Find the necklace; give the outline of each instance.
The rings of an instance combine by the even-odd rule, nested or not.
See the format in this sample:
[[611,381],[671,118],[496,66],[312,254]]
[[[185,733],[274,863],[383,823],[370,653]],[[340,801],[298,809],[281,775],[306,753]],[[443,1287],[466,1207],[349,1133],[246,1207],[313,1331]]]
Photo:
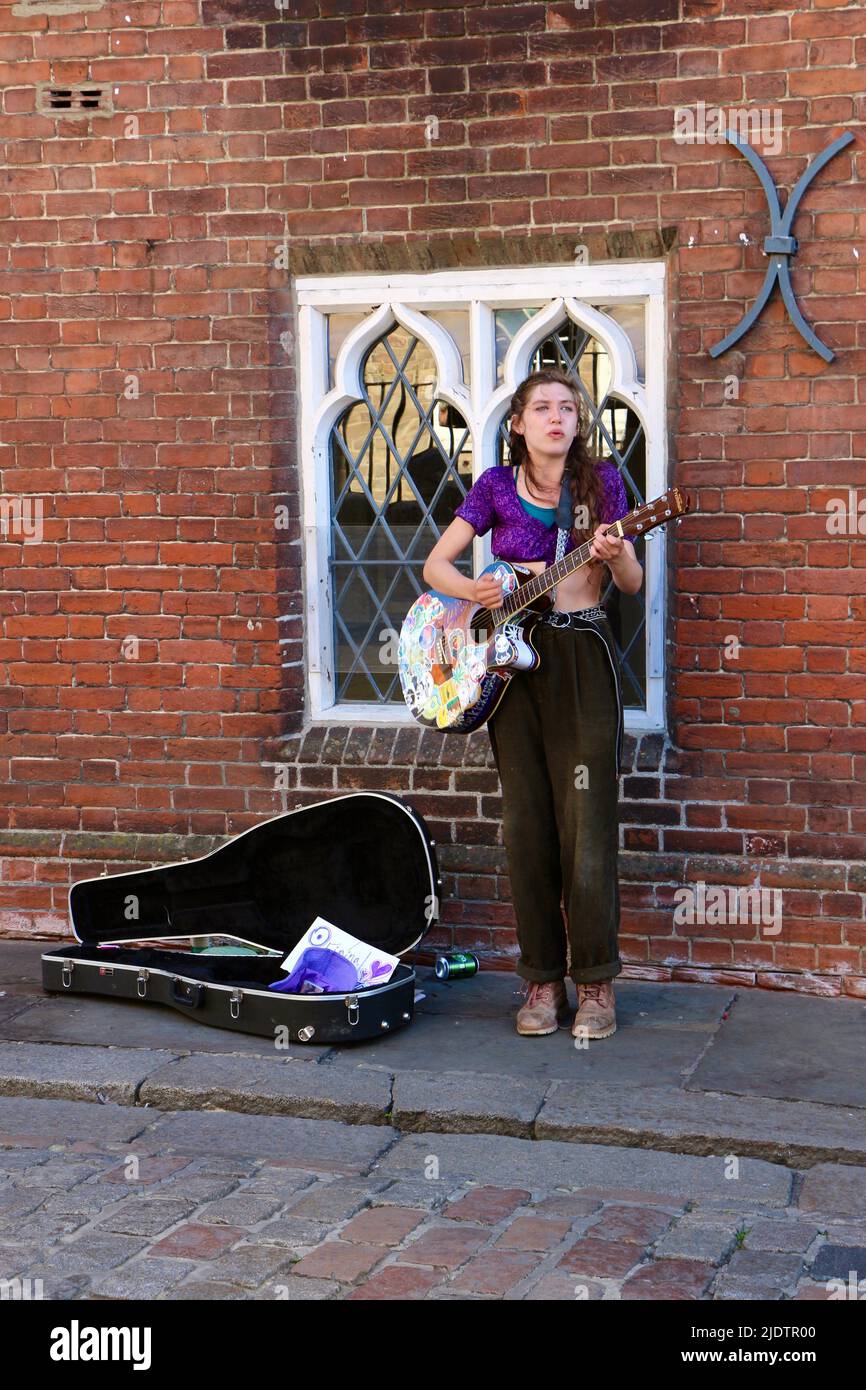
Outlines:
[[[523,473],[523,479],[527,494],[526,500],[533,502],[534,499],[529,494],[525,470],[521,463],[519,471]],[[555,498],[551,500],[549,497],[545,500],[549,501],[549,504],[554,507],[558,505],[561,489],[561,481],[558,486]]]

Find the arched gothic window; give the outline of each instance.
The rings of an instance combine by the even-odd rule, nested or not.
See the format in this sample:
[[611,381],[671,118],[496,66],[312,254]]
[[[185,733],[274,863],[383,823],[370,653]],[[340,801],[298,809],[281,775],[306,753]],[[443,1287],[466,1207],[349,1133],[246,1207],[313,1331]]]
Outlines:
[[[397,636],[405,614],[423,588],[422,565],[479,472],[507,459],[507,409],[515,385],[540,365],[557,365],[573,376],[583,401],[591,455],[616,462],[632,507],[664,491],[664,265],[652,263],[517,270],[446,272],[424,275],[298,278],[302,482],[306,577],[306,625],[310,711],[313,719],[411,723],[402,698],[396,663]],[[647,578],[642,593],[624,596],[610,582],[604,595],[623,665],[628,728],[662,728],[664,532],[635,544]],[[456,563],[469,576],[490,560],[489,533]]]

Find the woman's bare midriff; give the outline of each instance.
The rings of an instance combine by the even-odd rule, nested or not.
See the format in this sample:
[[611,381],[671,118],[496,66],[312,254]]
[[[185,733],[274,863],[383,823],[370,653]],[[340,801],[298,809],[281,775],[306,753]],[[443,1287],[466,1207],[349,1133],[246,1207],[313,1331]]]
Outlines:
[[[567,612],[597,606],[600,599],[601,582],[605,566],[594,563],[582,568],[557,585],[554,611]],[[517,473],[515,483],[518,496],[540,505],[558,505],[558,491],[555,499],[551,497],[529,497],[525,490],[525,471],[522,464]],[[545,561],[521,561],[520,563],[537,575],[549,566]]]
[[[554,611],[567,612],[595,606],[599,603],[602,578],[605,566],[596,564],[584,567],[560,582],[557,587]],[[537,575],[549,567],[546,561],[516,561]]]

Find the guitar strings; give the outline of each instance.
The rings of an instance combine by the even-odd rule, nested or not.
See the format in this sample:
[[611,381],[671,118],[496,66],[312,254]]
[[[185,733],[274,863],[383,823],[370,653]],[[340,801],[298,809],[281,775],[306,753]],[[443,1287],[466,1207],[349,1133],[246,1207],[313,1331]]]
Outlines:
[[[511,594],[507,596],[499,609],[482,608],[474,615],[471,626],[496,629],[525,608],[529,602],[554,588],[559,581],[582,568],[591,560],[591,542],[585,542],[564,558],[539,575],[521,585]],[[650,529],[663,520],[655,514],[660,505],[674,500],[679,514],[690,509],[690,496],[684,502],[677,487],[670,492],[650,503],[645,503],[606,528],[606,532],[615,531],[622,538],[626,529],[641,532],[645,530],[642,514],[649,513]],[[545,574],[551,580],[536,590],[535,585]],[[668,505],[665,516],[669,518],[676,513]]]
[[[542,575],[538,575],[521,585],[514,593],[507,596],[500,609],[492,610],[488,608],[479,610],[472,620],[472,626],[490,626],[488,619],[492,619],[492,626],[496,629],[526,607],[527,603],[540,596],[556,585],[562,579],[584,567],[591,559],[590,543],[584,543],[561,561],[553,565],[544,573],[552,578],[536,591],[535,586]],[[573,564],[574,559],[579,559],[579,563]]]

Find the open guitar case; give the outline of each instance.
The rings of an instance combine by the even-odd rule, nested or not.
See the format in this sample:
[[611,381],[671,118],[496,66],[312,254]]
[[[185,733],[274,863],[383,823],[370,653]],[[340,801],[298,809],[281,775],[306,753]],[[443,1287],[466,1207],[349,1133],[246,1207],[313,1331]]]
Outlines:
[[[386,792],[359,792],[337,797],[274,817],[239,834],[204,857],[164,866],[79,881],[70,890],[70,918],[77,943],[54,947],[42,955],[43,987],[49,992],[94,994],[167,1005],[204,1024],[249,1033],[314,1044],[352,1041],[384,1036],[411,1022],[414,1012],[415,970],[401,961],[387,982],[346,993],[298,994],[269,990],[268,984],[287,977],[281,963],[318,916],[388,954],[403,955],[414,947],[437,918],[441,887],[434,845],[423,819],[403,798]],[[166,944],[215,935],[238,938],[240,942],[278,950],[274,955],[208,955]]]

